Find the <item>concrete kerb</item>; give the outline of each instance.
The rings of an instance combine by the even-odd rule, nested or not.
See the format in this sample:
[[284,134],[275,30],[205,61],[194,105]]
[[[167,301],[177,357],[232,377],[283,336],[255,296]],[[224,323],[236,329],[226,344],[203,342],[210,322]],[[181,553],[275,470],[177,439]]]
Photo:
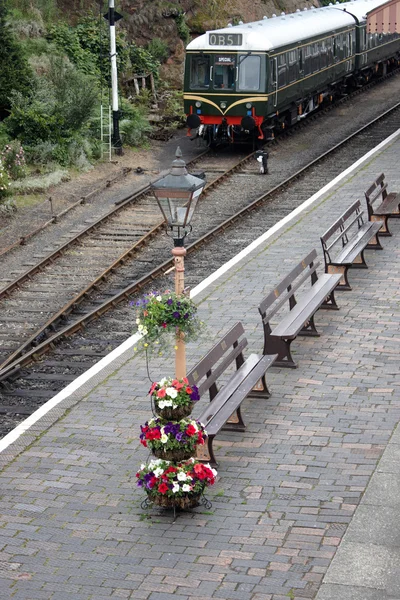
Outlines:
[[[137,334],[131,336],[122,344],[67,386],[36,411],[0,441],[0,467],[5,466],[30,445],[75,405],[136,355],[134,348],[141,336]],[[242,261],[243,266],[247,257],[252,253],[256,257],[294,226],[295,217],[300,221],[310,212],[316,209],[330,198],[359,172],[359,166],[364,169],[392,143],[400,134],[399,129],[375,148],[362,157],[352,165],[297,208],[258,238],[232,259],[226,263],[192,290],[191,296],[195,297],[220,279],[227,273],[228,280],[235,273],[231,270]],[[205,302],[209,296],[207,294],[200,302]]]

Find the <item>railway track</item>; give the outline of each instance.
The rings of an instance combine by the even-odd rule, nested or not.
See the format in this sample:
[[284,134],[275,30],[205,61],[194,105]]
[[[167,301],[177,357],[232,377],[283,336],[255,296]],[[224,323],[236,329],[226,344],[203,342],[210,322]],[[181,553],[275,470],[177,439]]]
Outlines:
[[[0,391],[2,406],[0,410],[5,417],[3,429],[4,433],[24,415],[28,414],[50,396],[118,344],[131,332],[133,319],[123,319],[127,324],[122,328],[120,318],[114,315],[122,309],[114,307],[126,305],[127,301],[157,277],[169,270],[172,265],[170,258],[170,244],[164,236],[153,236],[152,244],[141,248],[134,262],[134,270],[131,262],[118,270],[109,269],[110,278],[107,283],[100,276],[91,290],[79,294],[78,302],[69,302],[64,311],[59,311],[52,323],[43,328],[43,340],[38,335],[30,341],[31,346],[25,345],[20,354],[9,359],[0,372]],[[189,253],[207,247],[216,236],[244,218],[245,213],[250,213],[267,202],[270,208],[273,204],[273,199],[321,161],[338,154],[339,148],[343,146],[338,146],[307,164],[272,189],[240,207],[242,200],[238,197],[238,205],[232,209],[235,213],[224,219],[224,210],[218,211],[221,215],[221,222],[211,230],[207,218],[207,204],[224,206],[227,198],[232,198],[232,188],[225,184],[218,188],[217,197],[210,193],[198,210],[196,229],[199,237],[188,249]],[[388,115],[379,117],[381,125],[375,126],[376,131],[371,144],[375,144],[399,126],[398,105],[391,110],[392,119]],[[106,334],[102,340],[97,339],[98,334],[88,333],[92,328],[97,329],[92,321],[114,308],[109,324],[104,326]],[[374,128],[374,124],[369,124],[363,131],[354,134],[342,144],[348,145]],[[28,366],[45,354],[51,347],[54,351],[52,359]],[[236,177],[255,177],[251,171],[246,174],[242,168],[245,163],[241,160],[234,165],[243,171]],[[279,221],[282,206],[276,211],[272,210],[275,219]],[[213,271],[218,265],[206,264]],[[390,121],[387,129],[381,124]],[[312,194],[307,184],[307,195]],[[362,154],[366,150],[363,141]],[[61,351],[58,360],[53,359]],[[252,240],[256,236],[252,230]],[[340,165],[339,172],[345,168]],[[121,313],[126,312],[126,306]]]

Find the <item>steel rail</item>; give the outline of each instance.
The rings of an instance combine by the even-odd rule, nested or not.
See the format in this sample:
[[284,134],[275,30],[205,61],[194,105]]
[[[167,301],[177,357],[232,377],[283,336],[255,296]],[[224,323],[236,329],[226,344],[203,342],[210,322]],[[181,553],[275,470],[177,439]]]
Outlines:
[[[37,359],[63,338],[69,337],[79,330],[83,329],[92,321],[120,303],[128,299],[157,277],[173,267],[173,259],[171,258],[157,266],[149,273],[130,285],[110,299],[104,302],[94,310],[81,317],[24,354],[20,355],[19,359],[7,362],[2,365],[0,371],[0,381],[6,379],[23,367]],[[221,232],[226,230],[243,217],[274,196],[303,175],[309,170],[359,135],[396,110],[400,107],[400,101],[380,115],[310,162],[295,173],[267,192],[262,194],[246,206],[185,248],[189,254],[210,240]]]

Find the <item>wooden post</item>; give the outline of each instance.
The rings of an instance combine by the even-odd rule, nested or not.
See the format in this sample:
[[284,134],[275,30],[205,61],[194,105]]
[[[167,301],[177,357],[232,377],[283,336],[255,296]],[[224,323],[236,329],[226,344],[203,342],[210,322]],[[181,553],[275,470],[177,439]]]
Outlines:
[[136,95],[139,95],[140,93],[138,82],[137,78],[135,77],[133,78],[135,91]]
[[153,96],[153,100],[156,105],[157,103],[157,99],[155,86],[154,82],[154,78],[153,73],[150,73],[150,81],[151,89]]

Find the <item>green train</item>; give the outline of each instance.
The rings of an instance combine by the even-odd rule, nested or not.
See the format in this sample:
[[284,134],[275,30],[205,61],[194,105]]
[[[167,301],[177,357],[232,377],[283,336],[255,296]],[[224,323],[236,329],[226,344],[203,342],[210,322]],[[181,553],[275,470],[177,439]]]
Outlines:
[[189,134],[203,137],[210,146],[254,140],[262,143],[274,137],[277,132],[301,120],[320,106],[356,86],[361,86],[376,74],[382,74],[400,64],[400,35],[396,33],[366,33],[366,13],[383,4],[386,0],[356,0],[349,2],[275,16],[247,24],[241,24],[205,33],[188,44],[186,54],[184,84],[184,106]]

